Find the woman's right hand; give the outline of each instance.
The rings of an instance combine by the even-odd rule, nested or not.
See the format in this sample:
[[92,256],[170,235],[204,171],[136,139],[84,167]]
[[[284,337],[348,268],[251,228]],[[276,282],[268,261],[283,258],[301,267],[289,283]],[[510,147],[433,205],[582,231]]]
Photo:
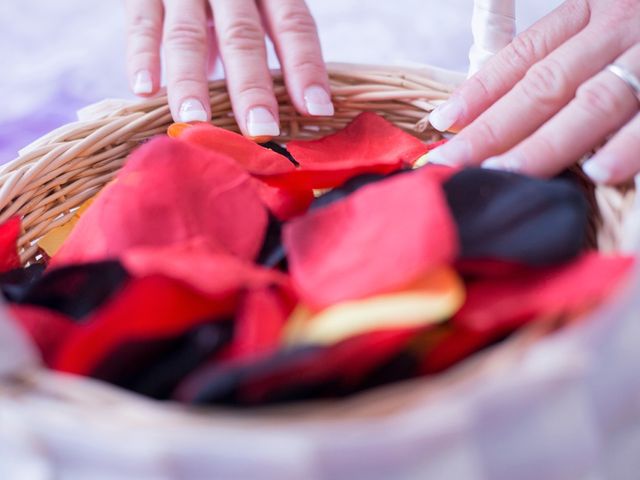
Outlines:
[[161,65],[160,50],[163,46],[169,103],[174,121],[208,121],[211,115],[208,88],[208,73],[219,55],[222,59],[235,117],[243,134],[250,137],[271,137],[279,134],[278,105],[268,67],[265,43],[265,31],[273,41],[284,73],[287,90],[296,109],[303,115],[330,116],[335,112],[330,97],[329,82],[314,21],[304,0],[172,0],[126,0],[128,31],[128,45],[127,64],[131,87],[135,94],[146,96],[155,94],[160,87]]

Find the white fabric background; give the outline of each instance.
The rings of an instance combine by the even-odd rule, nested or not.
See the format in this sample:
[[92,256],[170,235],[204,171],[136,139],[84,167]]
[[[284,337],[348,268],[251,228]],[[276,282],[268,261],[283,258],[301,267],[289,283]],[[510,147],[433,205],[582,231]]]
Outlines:
[[[0,162],[12,159],[17,150],[35,138],[73,119],[78,108],[104,98],[130,96],[124,72],[124,26],[122,0],[1,0],[0,5],[0,138]],[[458,70],[466,70],[468,49],[471,43],[470,22],[473,0],[308,0],[317,21],[326,59],[336,61],[390,64],[408,62],[428,63]],[[518,0],[520,28],[524,28],[558,4],[562,0]]]

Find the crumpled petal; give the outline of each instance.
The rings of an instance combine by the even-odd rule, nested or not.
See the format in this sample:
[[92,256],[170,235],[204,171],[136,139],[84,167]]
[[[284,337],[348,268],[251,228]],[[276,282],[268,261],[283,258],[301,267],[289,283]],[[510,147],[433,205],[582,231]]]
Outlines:
[[76,227],[50,264],[55,265],[103,260],[116,258],[130,248],[145,246],[163,246],[187,242],[196,237],[205,237],[230,253],[246,259],[254,259],[260,250],[268,218],[267,212],[260,199],[250,176],[226,156],[214,153],[178,140],[156,138],[133,153],[115,181],[103,190],[82,217]]
[[298,169],[287,173],[265,175],[260,178],[275,186],[315,189],[333,188],[356,176],[368,173],[388,174],[405,166],[410,166],[429,150],[428,146],[415,137],[403,131],[375,113],[365,112],[356,117],[346,128],[317,140],[288,142],[287,148],[300,165]]
[[284,230],[284,244],[288,255],[290,272],[295,286],[302,300],[312,308],[320,309],[339,302],[367,297],[401,289],[452,261],[457,253],[458,243],[455,227],[439,184],[429,175],[429,170],[421,169],[366,186],[343,200],[311,212],[288,223]]
[[597,306],[613,292],[629,272],[634,262],[632,257],[608,257],[593,253],[588,253],[575,261],[561,266],[536,269],[522,269],[517,276],[497,277],[481,279],[467,284],[467,298],[463,307],[453,319],[453,324],[472,331],[506,333],[530,321],[542,318],[581,314]]

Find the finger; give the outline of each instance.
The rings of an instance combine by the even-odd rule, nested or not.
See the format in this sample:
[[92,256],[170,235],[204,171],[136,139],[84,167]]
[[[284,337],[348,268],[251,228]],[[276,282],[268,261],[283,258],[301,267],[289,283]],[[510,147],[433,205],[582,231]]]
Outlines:
[[146,96],[154,93],[159,89],[161,64],[160,57],[160,48],[162,36],[162,28],[164,12],[162,2],[158,0],[126,0],[127,33],[127,68],[129,81],[133,94]]
[[208,47],[207,66],[207,73],[208,79],[212,77],[215,71],[218,62],[219,54],[218,45],[212,18],[209,18],[207,28],[207,43]]
[[534,65],[517,85],[450,142],[434,152],[439,154],[433,158],[441,163],[460,164],[478,164],[490,157],[498,155],[510,149],[535,131],[544,123],[558,112],[573,99],[579,86],[604,68],[611,59],[616,57],[620,51],[620,43],[614,34],[602,34],[601,28],[589,27],[552,52],[548,57]]
[[[575,98],[568,106],[531,136],[506,154],[489,160],[484,164],[496,168],[509,168],[528,174],[538,176],[549,176],[557,173],[575,162],[602,143],[608,136],[617,131],[626,124],[637,114],[640,104],[633,91],[627,83],[609,71],[604,70],[581,86],[578,90]],[[632,49],[616,61],[622,65],[640,65],[640,46]],[[628,71],[640,73],[640,67]]]
[[274,43],[284,73],[288,91],[293,104],[300,113],[317,116],[330,116],[334,114],[334,107],[330,97],[330,92],[328,76],[323,59],[319,40],[315,23],[308,8],[303,0],[262,0],[260,4],[267,30]]
[[452,129],[457,131],[469,124],[496,101],[508,92],[522,78],[532,65],[541,60],[567,40],[582,30],[589,22],[589,9],[586,2],[569,0],[514,39],[512,43],[489,61],[484,68],[464,83],[452,96],[449,101],[443,104],[430,114],[430,123],[437,129],[441,131]]
[[640,139],[640,114],[637,115],[609,141],[605,147],[583,166],[585,172],[597,183],[614,185],[627,181],[640,172]]
[[257,6],[254,0],[211,0],[215,25],[221,57],[224,65],[228,88],[235,116],[241,131],[250,138],[279,136],[278,105],[273,90],[272,78],[268,68],[265,41],[265,36]]
[[206,4],[204,0],[165,0],[166,15],[164,33],[164,43],[166,63],[169,102],[174,119],[179,122],[206,121],[210,118],[210,106],[208,90],[207,69],[207,43]]

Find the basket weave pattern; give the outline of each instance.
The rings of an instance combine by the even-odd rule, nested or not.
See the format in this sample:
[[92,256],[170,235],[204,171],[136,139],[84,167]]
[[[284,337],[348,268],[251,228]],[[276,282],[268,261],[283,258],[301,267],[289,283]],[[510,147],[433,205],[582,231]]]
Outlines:
[[[85,111],[81,117],[89,114],[92,118],[58,129],[25,149],[20,157],[0,168],[0,223],[15,215],[22,215],[24,231],[19,244],[22,259],[25,263],[35,261],[39,249],[34,242],[52,229],[67,222],[71,213],[112,179],[130,152],[142,142],[155,135],[164,133],[172,121],[165,94],[153,99],[133,104],[111,103],[99,104]],[[405,72],[380,68],[358,68],[347,66],[331,66],[329,70],[336,115],[330,118],[306,117],[297,113],[290,103],[280,73],[274,73],[274,88],[280,107],[282,134],[277,140],[284,142],[292,138],[317,138],[344,127],[357,115],[363,111],[376,111],[398,126],[424,139],[434,139],[438,134],[428,125],[428,112],[451,94],[452,86],[432,80],[411,70]],[[238,131],[224,81],[219,79],[210,83],[212,123],[218,126]]]

